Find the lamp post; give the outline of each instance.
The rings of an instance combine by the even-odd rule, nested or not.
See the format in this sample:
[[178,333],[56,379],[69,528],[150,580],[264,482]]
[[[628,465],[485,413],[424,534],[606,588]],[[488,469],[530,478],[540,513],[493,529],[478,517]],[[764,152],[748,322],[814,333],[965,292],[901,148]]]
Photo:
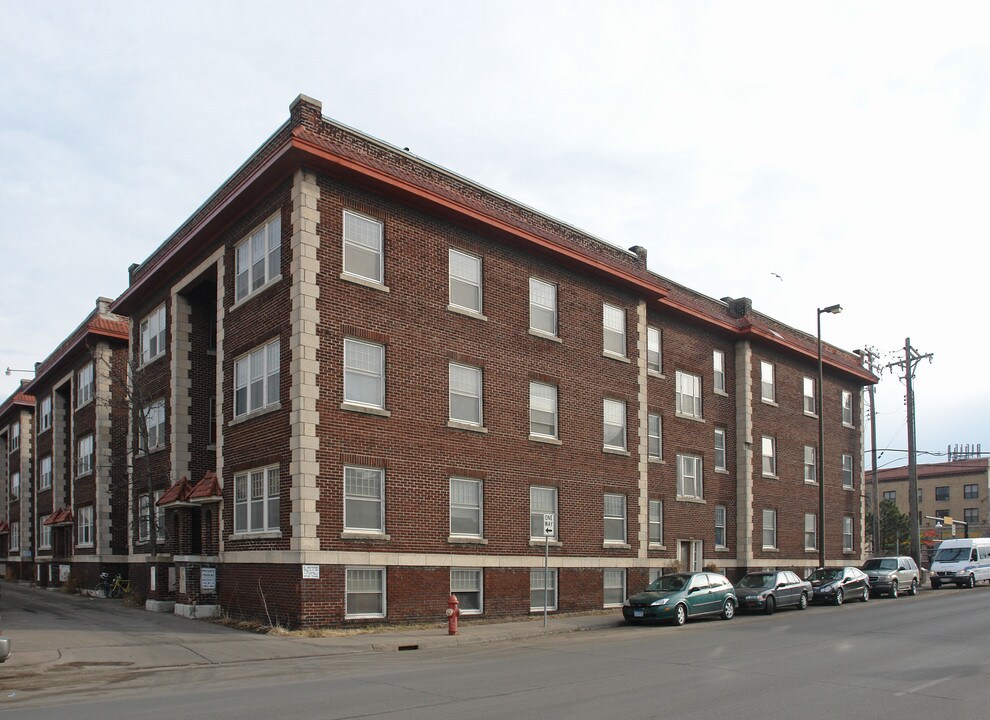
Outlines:
[[825,544],[825,484],[824,461],[824,418],[823,395],[823,372],[821,326],[821,317],[822,313],[837,314],[842,311],[841,305],[836,304],[823,308],[817,308],[817,348],[818,370],[817,402],[818,426],[818,473],[819,495],[818,532],[819,554],[819,566],[824,568],[826,563]]
[[8,366],[6,369],[4,374],[9,377],[13,373],[32,374],[36,371],[32,370],[24,370],[14,369]]

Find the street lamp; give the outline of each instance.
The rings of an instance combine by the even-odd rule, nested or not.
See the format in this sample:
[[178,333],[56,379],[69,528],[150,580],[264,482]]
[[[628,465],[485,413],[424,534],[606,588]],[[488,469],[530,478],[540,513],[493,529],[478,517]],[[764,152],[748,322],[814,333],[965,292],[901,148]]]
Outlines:
[[36,371],[32,370],[24,370],[14,369],[8,366],[5,371],[5,376],[9,376],[13,373],[17,373],[32,374]]
[[825,546],[825,484],[824,461],[824,418],[823,395],[823,372],[821,326],[821,317],[823,313],[837,314],[842,311],[841,305],[836,304],[823,308],[817,308],[817,348],[818,370],[817,402],[818,426],[818,474],[819,496],[818,532],[819,554],[819,566],[824,568],[826,563]]

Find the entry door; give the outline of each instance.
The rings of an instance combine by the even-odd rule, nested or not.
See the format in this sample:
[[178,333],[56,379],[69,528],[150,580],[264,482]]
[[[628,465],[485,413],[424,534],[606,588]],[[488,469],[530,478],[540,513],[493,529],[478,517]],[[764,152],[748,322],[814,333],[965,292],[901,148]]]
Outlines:
[[684,572],[700,572],[703,566],[702,549],[702,541],[678,541],[678,558],[680,565]]

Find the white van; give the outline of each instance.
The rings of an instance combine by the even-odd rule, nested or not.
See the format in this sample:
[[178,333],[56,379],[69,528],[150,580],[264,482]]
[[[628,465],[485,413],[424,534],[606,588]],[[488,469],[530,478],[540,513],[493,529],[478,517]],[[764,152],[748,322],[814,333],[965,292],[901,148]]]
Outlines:
[[990,582],[990,538],[947,539],[941,543],[932,562],[930,579],[931,587],[935,590],[943,584],[953,583],[959,587],[974,587],[977,582],[982,581]]

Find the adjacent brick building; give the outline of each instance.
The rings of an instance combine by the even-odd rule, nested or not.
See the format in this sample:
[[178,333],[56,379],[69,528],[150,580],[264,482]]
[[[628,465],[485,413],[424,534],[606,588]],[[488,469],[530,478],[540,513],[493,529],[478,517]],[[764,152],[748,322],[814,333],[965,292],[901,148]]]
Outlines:
[[[805,569],[817,564],[818,479],[814,467],[819,411],[825,424],[826,548],[830,564],[858,562],[862,553],[861,388],[874,380],[853,354],[825,346],[824,408],[815,407],[816,339],[755,312],[747,299],[710,299],[649,271],[643,248],[619,249],[400,150],[322,117],[320,103],[300,95],[287,121],[160,249],[130,271],[130,287],[113,303],[112,312],[129,318],[133,385],[143,398],[132,409],[129,449],[134,459],[125,503],[143,519],[129,535],[130,575],[155,608],[199,615],[219,608],[296,626],[442,618],[448,594],[457,593],[465,612],[492,617],[543,609],[544,512],[556,516],[550,547],[550,609],[565,611],[615,606],[665,568],[715,566],[731,575],[765,565]],[[150,480],[162,532],[145,532]]]

